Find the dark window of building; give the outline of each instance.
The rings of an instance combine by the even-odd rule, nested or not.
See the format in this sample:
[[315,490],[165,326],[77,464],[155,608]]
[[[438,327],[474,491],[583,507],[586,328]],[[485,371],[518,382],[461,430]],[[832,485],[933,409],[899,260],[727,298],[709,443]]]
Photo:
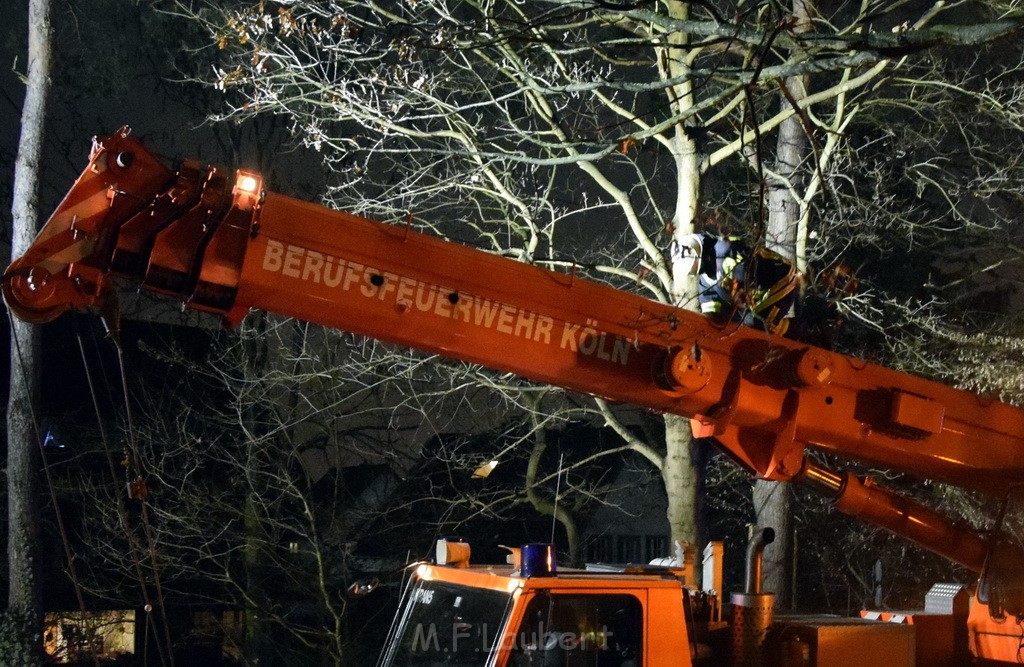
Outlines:
[[603,535],[594,538],[588,545],[587,550],[587,561],[597,563],[608,563],[614,561],[613,543],[612,536],[608,535]]
[[674,553],[669,548],[669,541],[667,536],[661,535],[649,535],[645,537],[645,547],[646,557],[645,562],[649,562],[654,559],[674,556]]
[[618,537],[618,545],[617,562],[622,563],[639,563],[643,562],[643,554],[641,550],[641,536],[635,535],[623,535]]

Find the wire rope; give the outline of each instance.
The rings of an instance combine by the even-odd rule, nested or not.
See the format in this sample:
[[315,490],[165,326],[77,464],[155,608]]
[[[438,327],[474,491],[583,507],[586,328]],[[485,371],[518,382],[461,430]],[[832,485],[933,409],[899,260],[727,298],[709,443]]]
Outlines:
[[[139,554],[141,548],[134,533],[130,528],[128,511],[121,493],[115,492],[118,520],[128,543],[134,571],[142,595],[146,617],[146,645],[147,649],[150,626],[156,625],[152,615],[153,606],[146,583]],[[80,332],[79,330],[76,335],[84,369],[100,433],[105,456],[115,488],[120,488],[117,470],[112,457],[109,441],[102,417],[97,392]],[[161,665],[167,665],[163,644],[158,642],[157,647]]]
[[140,503],[141,508],[142,526],[145,537],[164,637],[166,644],[168,663],[174,667],[173,644],[166,609],[164,592],[159,572],[159,565],[155,540],[149,515],[148,491],[145,485],[145,476],[136,436],[136,430],[130,398],[124,353],[116,323],[109,321],[104,316],[104,321],[107,326],[110,339],[117,353],[118,365],[125,410],[127,437],[129,448],[129,465],[134,471],[135,477],[127,484],[132,497]]

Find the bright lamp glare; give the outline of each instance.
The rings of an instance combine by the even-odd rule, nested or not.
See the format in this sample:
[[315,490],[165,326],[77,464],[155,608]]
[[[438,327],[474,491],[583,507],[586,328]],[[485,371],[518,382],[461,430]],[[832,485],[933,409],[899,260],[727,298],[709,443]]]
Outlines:
[[256,191],[258,184],[257,179],[252,176],[244,175],[238,179],[238,188],[246,192],[252,193]]

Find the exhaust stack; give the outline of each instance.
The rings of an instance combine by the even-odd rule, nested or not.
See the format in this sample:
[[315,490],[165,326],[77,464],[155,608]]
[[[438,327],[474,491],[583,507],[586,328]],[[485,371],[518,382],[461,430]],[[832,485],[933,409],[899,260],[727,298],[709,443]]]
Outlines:
[[775,598],[774,593],[762,593],[762,565],[764,548],[774,541],[775,533],[771,527],[754,531],[747,547],[745,589],[743,593],[735,593],[731,594],[732,616],[732,650],[733,664],[739,667],[760,667],[768,663],[763,650],[768,631],[772,623]]

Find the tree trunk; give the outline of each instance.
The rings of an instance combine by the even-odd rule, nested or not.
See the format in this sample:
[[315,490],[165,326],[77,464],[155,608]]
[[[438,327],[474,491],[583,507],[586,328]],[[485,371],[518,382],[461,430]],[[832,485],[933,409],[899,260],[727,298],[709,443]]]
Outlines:
[[[533,443],[525,480],[525,486],[527,497],[532,507],[539,513],[553,517],[565,529],[569,564],[580,565],[579,540],[579,533],[575,517],[563,506],[559,506],[557,494],[551,501],[542,495],[537,487],[542,457],[547,447],[547,430],[541,425],[539,417],[540,399],[532,404],[531,416],[533,429]],[[524,399],[529,402],[533,400],[529,398]],[[562,474],[560,469],[557,474]]]
[[[698,548],[698,472],[694,462],[692,434],[688,419],[667,414],[664,418],[665,428],[666,452],[661,471],[668,501],[668,518],[671,544],[683,539]],[[695,231],[698,206],[701,169],[696,145],[686,134],[683,127],[675,138],[677,177],[676,207],[673,224],[675,238],[679,239]],[[673,269],[672,302],[694,310],[697,303],[696,275],[682,273],[676,265]]]
[[[36,475],[38,471],[38,438],[34,417],[39,395],[40,337],[38,328],[16,321],[12,325],[10,396],[8,405],[7,430],[8,443],[7,476],[9,535],[8,533],[9,612],[35,622],[40,612],[40,603],[36,577],[37,541]],[[39,228],[39,180],[52,56],[51,47],[50,0],[29,0],[29,16],[27,88],[22,110],[21,129],[15,168],[12,213],[12,257],[20,257],[30,245]],[[35,640],[30,636],[25,638],[27,648],[35,653]]]
[[[672,543],[682,539],[698,547],[698,471],[694,462],[692,433],[687,419],[671,415],[665,415],[665,429],[666,451],[661,470],[668,502],[667,515]],[[676,127],[671,143],[676,171],[676,186],[672,229],[676,241],[696,231],[702,168],[698,147],[685,126],[681,124]],[[659,52],[659,65],[663,79],[682,81],[666,89],[672,110],[679,115],[693,107],[693,87],[684,75],[690,68],[685,46],[689,40],[688,34],[677,31],[667,35],[669,47]],[[697,276],[683,273],[674,265],[670,292],[673,303],[692,310],[697,308]],[[683,20],[689,18],[689,3],[674,1],[666,3],[666,10],[673,18]]]
[[666,453],[661,472],[666,491],[668,506],[667,512],[672,544],[681,539],[697,547],[698,532],[697,521],[697,505],[698,475],[693,460],[692,452],[693,442],[688,419],[675,415],[665,415]]
[[789,608],[791,600],[790,588],[792,565],[792,536],[790,492],[789,483],[755,480],[752,492],[757,525],[761,527],[772,527],[775,531],[775,541],[765,548],[762,564],[763,570],[762,583],[765,592],[770,592],[776,594],[776,607],[780,609]]
[[251,602],[246,611],[243,641],[245,659],[251,664],[268,664],[275,656],[271,648],[274,644],[272,624],[267,622],[263,615],[270,605],[266,591],[267,582],[270,576],[264,567],[265,561],[264,551],[266,542],[263,521],[263,510],[260,499],[255,491],[250,490],[246,495],[244,503],[243,525],[245,537],[243,557],[245,596]]
[[[795,263],[798,228],[802,204],[793,194],[802,191],[801,168],[808,155],[808,139],[799,115],[795,114],[782,121],[777,136],[775,172],[779,177],[768,182],[768,217],[765,233],[765,246]],[[786,483],[758,480],[754,483],[753,498],[757,524],[762,527],[773,527],[776,534],[775,542],[765,549],[763,564],[763,583],[766,591],[776,593],[776,606],[781,609],[787,608],[791,605],[790,574],[793,566],[790,492]],[[783,83],[786,91],[781,98],[782,109],[787,109],[806,96],[807,76],[787,77]],[[809,27],[809,3],[804,0],[793,0],[793,15],[799,21],[795,30],[804,31]]]

